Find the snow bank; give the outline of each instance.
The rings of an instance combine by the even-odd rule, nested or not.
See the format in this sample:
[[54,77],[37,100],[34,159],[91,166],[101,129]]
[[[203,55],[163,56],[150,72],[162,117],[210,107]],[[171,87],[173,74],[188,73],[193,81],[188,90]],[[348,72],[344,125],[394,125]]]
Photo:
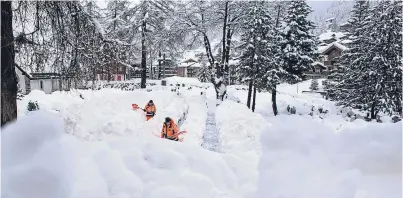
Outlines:
[[[17,104],[21,108],[26,108],[29,100],[38,101],[40,108],[54,112],[64,119],[66,130],[65,131],[79,138],[86,140],[100,140],[110,136],[141,136],[145,133],[159,135],[165,117],[172,117],[176,122],[183,117],[184,112],[189,108],[184,98],[179,97],[174,93],[160,90],[160,91],[147,92],[144,90],[139,90],[130,92],[114,89],[103,89],[98,91],[85,90],[66,92],[55,92],[49,95],[39,91],[34,91]],[[157,111],[156,116],[152,119],[146,122],[144,112],[141,110],[134,111],[131,106],[133,103],[138,104],[143,109],[145,105],[151,98],[156,105]],[[20,109],[21,115],[25,114],[26,109]],[[84,99],[79,98],[80,93]]]
[[[353,197],[357,198],[370,197],[401,197],[401,162],[402,158],[401,145],[401,124],[386,124],[368,123],[360,129],[345,128],[338,134],[334,133],[331,127],[319,124],[309,116],[295,116],[279,115],[268,120],[273,123],[261,132],[262,154],[259,164],[259,188],[254,197],[314,198],[331,197],[337,198],[344,197]],[[385,175],[389,179],[382,179]],[[374,178],[379,178],[377,182]]]
[[259,158],[261,151],[260,132],[266,125],[265,120],[259,115],[251,112],[245,105],[237,103],[233,101],[224,101],[217,107],[216,114],[216,125],[220,134],[221,142],[221,152],[232,155],[224,157],[231,162],[231,169],[236,173],[239,179],[238,181],[241,187],[242,197],[256,190],[256,186],[258,175],[257,169]]
[[189,112],[185,121],[180,130],[184,130],[188,132],[187,133],[185,137],[184,142],[196,145],[201,145],[201,144],[203,140],[203,135],[205,131],[205,125],[207,117],[207,111],[206,98],[201,96],[190,96],[192,97],[187,97],[186,101],[189,106]]
[[260,150],[260,142],[259,140],[261,128],[265,126],[265,120],[259,115],[254,113],[249,109],[245,105],[237,103],[233,101],[225,101],[217,107],[216,118],[217,127],[220,132],[221,141],[222,145],[222,151],[226,153],[235,153],[253,151],[259,154]]
[[36,198],[52,197],[69,198],[71,194],[72,182],[71,174],[74,172],[74,168],[69,151],[69,146],[63,143],[63,125],[62,120],[55,117],[52,113],[41,111],[37,111],[31,116],[19,118],[17,122],[2,128],[1,142],[2,156],[2,197],[19,198],[29,197]]
[[201,148],[200,146],[159,139],[152,136],[136,137],[112,137],[105,141],[99,141],[95,142],[83,141],[63,132],[62,120],[52,113],[45,112],[42,110],[23,117],[5,128],[2,133],[2,181],[2,196],[11,198],[24,197],[42,198],[47,197],[65,197],[73,198],[96,197],[104,198],[139,197],[157,198],[161,197],[232,198],[241,198],[241,184],[243,180],[237,177],[238,174],[233,167],[243,167],[239,160],[229,160],[235,158],[230,155],[214,153]]

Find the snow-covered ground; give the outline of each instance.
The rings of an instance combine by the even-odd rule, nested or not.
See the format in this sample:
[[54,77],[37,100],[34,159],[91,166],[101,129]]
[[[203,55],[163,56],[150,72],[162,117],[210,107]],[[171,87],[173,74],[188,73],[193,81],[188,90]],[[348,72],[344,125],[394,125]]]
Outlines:
[[[257,95],[256,113],[251,112],[245,105],[247,90],[236,90],[244,86],[231,86],[227,92],[234,98],[239,97],[241,104],[228,99],[214,109],[216,129],[220,145],[220,152],[210,151],[202,147],[208,112],[208,101],[214,100],[214,89],[192,79],[172,77],[167,82],[184,84],[179,95],[168,87],[161,87],[158,81],[147,90],[124,91],[117,89],[102,89],[98,91],[83,90],[68,92],[58,92],[48,95],[36,90],[18,102],[19,120],[3,128],[1,137],[2,169],[2,197],[12,198],[23,197],[110,198],[142,197],[149,198],[169,197],[232,198],[251,197],[316,198],[328,197],[335,198],[396,198],[402,196],[402,123],[371,123],[360,120],[349,122],[340,113],[335,104],[316,95],[301,93],[309,87],[310,81],[295,85],[280,84],[278,98],[279,116],[274,117],[271,108],[271,94],[262,92]],[[184,120],[180,130],[187,130],[183,142],[174,142],[158,138],[164,119],[167,115],[177,121]],[[131,110],[131,104],[135,103],[142,107],[151,99],[156,103],[157,113],[153,119],[146,121],[143,112]],[[25,109],[29,100],[38,101],[41,110],[27,113]],[[328,111],[327,115],[316,113],[310,117],[312,105]],[[297,115],[287,115],[287,105],[296,107]]]

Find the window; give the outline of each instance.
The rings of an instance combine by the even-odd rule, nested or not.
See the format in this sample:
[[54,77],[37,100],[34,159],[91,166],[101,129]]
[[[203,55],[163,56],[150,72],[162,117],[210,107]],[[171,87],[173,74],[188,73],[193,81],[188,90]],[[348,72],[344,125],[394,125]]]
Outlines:
[[43,81],[41,79],[40,84],[40,89],[43,89]]

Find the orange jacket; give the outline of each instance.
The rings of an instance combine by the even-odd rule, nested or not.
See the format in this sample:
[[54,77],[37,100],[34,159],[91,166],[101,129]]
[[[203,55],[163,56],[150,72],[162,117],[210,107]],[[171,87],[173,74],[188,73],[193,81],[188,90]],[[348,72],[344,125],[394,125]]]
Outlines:
[[144,109],[146,113],[146,115],[151,115],[155,114],[156,110],[155,104],[149,105],[147,104]]
[[174,122],[172,118],[171,121],[169,124],[167,124],[164,122],[161,135],[161,138],[175,139],[178,132],[178,127]]

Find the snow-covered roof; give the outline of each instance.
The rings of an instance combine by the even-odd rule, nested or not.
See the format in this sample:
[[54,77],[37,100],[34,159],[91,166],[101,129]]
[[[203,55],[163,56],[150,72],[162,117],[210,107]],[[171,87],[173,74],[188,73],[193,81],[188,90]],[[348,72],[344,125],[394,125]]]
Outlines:
[[322,62],[315,61],[313,64],[312,62],[312,66],[318,65],[324,68],[326,68],[326,67]]
[[31,75],[28,73],[17,64],[15,64],[15,67],[21,71],[21,73],[29,78],[31,78]]
[[347,26],[352,25],[348,22],[347,22],[340,24],[339,27]]
[[195,63],[189,66],[195,68],[200,68],[201,66],[201,64],[199,63]]
[[237,65],[239,62],[239,60],[229,60],[228,63],[230,65]]
[[318,52],[321,53],[326,49],[327,49],[328,45],[324,45],[326,46],[318,46]]
[[323,54],[325,53],[329,50],[334,47],[336,47],[343,51],[348,49],[347,47],[337,42],[334,42],[330,44],[329,44],[326,48],[322,49],[323,50],[319,52]]
[[347,35],[345,34],[347,33],[341,32],[334,32],[328,31],[330,32],[321,33],[323,34],[319,35],[319,40],[321,41],[328,40],[334,37],[332,36],[335,35],[335,39],[338,40],[339,40]]
[[354,42],[352,40],[346,39],[347,40],[343,40],[338,43],[347,44]]
[[197,58],[193,57],[186,57],[188,58],[184,58],[181,62],[182,63],[187,63],[198,62]]
[[333,17],[331,18],[326,19],[326,22],[332,21],[336,18]]
[[195,68],[201,67],[200,63],[194,62],[190,63],[181,63],[177,66],[179,67],[183,67],[181,68],[186,67],[197,67]]

